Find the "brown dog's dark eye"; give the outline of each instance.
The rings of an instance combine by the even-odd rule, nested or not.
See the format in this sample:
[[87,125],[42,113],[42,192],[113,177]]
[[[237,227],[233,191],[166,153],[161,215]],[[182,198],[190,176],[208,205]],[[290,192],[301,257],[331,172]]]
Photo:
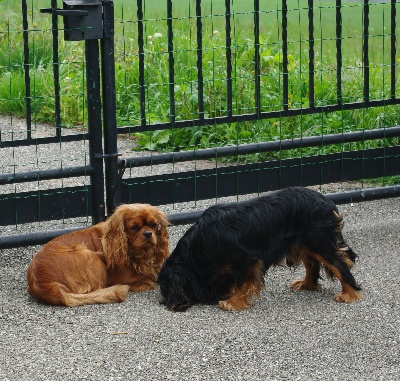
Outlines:
[[154,222],[150,224],[149,226],[150,228],[154,228],[158,225]]
[[140,229],[138,225],[134,225],[131,227],[131,231],[132,230],[138,231]]

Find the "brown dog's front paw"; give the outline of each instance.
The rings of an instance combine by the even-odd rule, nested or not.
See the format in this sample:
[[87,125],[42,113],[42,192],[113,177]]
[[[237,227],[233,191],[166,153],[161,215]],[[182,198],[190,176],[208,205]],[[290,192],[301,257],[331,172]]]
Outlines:
[[351,303],[360,300],[362,297],[363,296],[359,293],[355,291],[351,292],[341,292],[335,295],[334,298],[337,302],[346,303]]
[[290,283],[290,287],[295,290],[297,291],[304,290],[315,291],[319,289],[319,288],[318,284],[311,283],[304,280],[295,280]]
[[219,307],[224,310],[227,311],[236,311],[244,309],[247,309],[251,307],[250,304],[247,303],[243,301],[237,302],[239,301],[234,301],[230,299],[229,300],[219,301]]
[[153,290],[156,287],[154,282],[147,282],[149,283],[145,283],[130,285],[130,290],[136,292],[141,292]]

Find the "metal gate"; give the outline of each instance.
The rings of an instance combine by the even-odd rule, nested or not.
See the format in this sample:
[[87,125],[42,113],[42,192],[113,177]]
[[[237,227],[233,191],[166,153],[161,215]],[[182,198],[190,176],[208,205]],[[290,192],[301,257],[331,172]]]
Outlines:
[[[36,182],[52,179],[65,179],[82,176],[91,179],[85,185],[5,194],[0,197],[2,208],[1,225],[14,225],[42,221],[66,219],[81,216],[91,216],[91,224],[105,220],[106,210],[109,214],[115,206],[117,166],[118,157],[116,143],[115,96],[113,41],[113,2],[65,0],[62,9],[58,8],[56,0],[51,0],[51,8],[39,10],[43,13],[49,13],[52,18],[53,42],[53,62],[55,105],[55,126],[53,136],[41,137],[33,137],[31,132],[35,130],[31,120],[32,111],[31,106],[30,61],[27,3],[22,0],[25,80],[25,97],[27,114],[25,136],[17,140],[1,141],[1,149],[54,144],[64,144],[70,142],[87,142],[89,163],[78,166],[7,174],[0,177],[0,185]],[[63,16],[65,28],[64,37],[65,41],[84,41],[85,48],[88,132],[63,135],[60,119],[60,80],[58,60],[59,31],[58,16]],[[1,248],[30,245],[45,242],[51,238],[77,228],[2,236],[0,244]]]
[[[291,105],[289,90],[289,75],[288,1],[282,0],[280,6],[281,84],[282,107],[269,110],[263,105],[261,44],[260,39],[260,0],[255,0],[252,9],[254,20],[253,60],[254,106],[252,112],[241,113],[234,107],[233,88],[232,0],[224,1],[226,76],[226,105],[219,115],[209,115],[204,104],[203,18],[202,1],[196,0],[193,18],[195,23],[197,80],[196,85],[197,109],[192,119],[177,118],[175,90],[176,76],[174,61],[174,0],[166,0],[166,22],[168,34],[168,62],[169,120],[164,122],[149,122],[146,105],[148,81],[145,76],[146,65],[144,0],[137,0],[137,20],[135,24],[138,44],[138,78],[140,105],[140,123],[117,127],[116,108],[114,33],[114,1],[84,0],[63,0],[63,8],[57,8],[57,0],[51,0],[51,8],[40,10],[52,16],[55,108],[54,137],[32,137],[28,17],[25,0],[22,0],[26,104],[27,114],[25,135],[23,139],[0,140],[1,149],[85,141],[88,145],[88,164],[38,171],[16,172],[0,175],[0,185],[13,185],[52,179],[64,179],[82,176],[88,177],[90,181],[86,185],[24,192],[18,191],[0,195],[1,214],[0,221],[2,226],[68,218],[90,215],[92,224],[101,221],[120,203],[141,202],[157,205],[178,204],[194,200],[217,199],[224,197],[259,193],[291,186],[308,186],[388,176],[398,176],[400,172],[400,148],[396,140],[400,135],[400,127],[396,125],[353,132],[310,136],[301,136],[283,139],[180,151],[119,158],[117,136],[121,134],[193,128],[215,125],[298,117],[394,105],[399,105],[396,55],[398,28],[396,21],[397,2],[390,0],[389,65],[390,91],[376,100],[370,97],[369,26],[370,1],[364,1],[363,46],[362,63],[364,82],[361,100],[349,102],[344,99],[342,88],[342,1],[336,0],[336,57],[335,67],[337,79],[335,101],[328,104],[319,103],[314,91],[316,72],[315,66],[314,1],[308,0],[308,35],[305,41],[308,48],[307,103],[298,108]],[[59,31],[58,16],[64,18],[64,40],[69,41],[84,40],[85,48],[88,132],[64,135],[60,120],[60,80],[58,60]],[[394,143],[377,148],[354,150],[289,158],[264,160],[254,163],[239,162],[235,165],[224,165],[209,168],[133,177],[123,175],[126,170],[198,160],[219,159],[244,155],[299,150],[307,148],[379,140],[395,139]],[[393,185],[335,193],[327,196],[339,203],[400,196],[400,186]],[[0,248],[23,246],[42,243],[71,229],[57,230],[0,236]],[[169,215],[171,222],[175,224],[191,223],[199,217],[201,210]]]

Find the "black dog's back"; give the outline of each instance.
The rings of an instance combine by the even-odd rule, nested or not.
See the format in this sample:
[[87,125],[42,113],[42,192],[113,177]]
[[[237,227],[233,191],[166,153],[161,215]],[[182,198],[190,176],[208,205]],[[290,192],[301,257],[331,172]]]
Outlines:
[[182,310],[194,302],[214,303],[229,294],[236,296],[235,302],[221,305],[225,309],[236,309],[247,308],[247,295],[259,293],[265,272],[270,266],[280,264],[285,258],[288,264],[304,263],[308,276],[302,281],[297,281],[292,287],[296,289],[315,289],[319,278],[320,265],[324,266],[328,274],[337,277],[341,282],[345,293],[351,292],[351,299],[359,298],[353,290],[360,290],[349,270],[356,256],[346,244],[341,233],[343,223],[335,204],[317,192],[306,188],[286,188],[245,202],[212,206],[205,211],[198,222],[193,225],[183,236],[161,270],[159,277],[159,282],[165,302],[171,309]]
[[[342,220],[334,203],[323,196],[319,193],[306,188],[289,188],[236,204],[230,204],[216,205],[209,208],[204,212],[200,219],[185,235],[194,236],[192,249],[203,257],[207,257],[207,252],[213,252],[216,248],[227,256],[222,259],[224,263],[233,261],[236,256],[250,256],[262,259],[267,270],[272,265],[279,263],[287,255],[294,245],[302,243],[315,250],[320,248],[322,236],[327,245],[331,244],[332,232]],[[343,239],[339,231],[335,237],[337,242]],[[337,214],[336,218],[333,212]]]

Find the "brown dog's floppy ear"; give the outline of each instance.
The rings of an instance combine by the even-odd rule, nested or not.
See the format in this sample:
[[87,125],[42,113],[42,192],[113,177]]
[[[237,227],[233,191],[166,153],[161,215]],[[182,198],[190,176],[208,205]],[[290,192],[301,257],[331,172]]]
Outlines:
[[157,240],[157,244],[155,252],[154,264],[156,273],[158,273],[163,263],[169,254],[169,236],[168,232],[167,227],[169,223],[167,216],[160,210],[156,209],[155,213],[158,221]]
[[120,205],[115,211],[105,222],[103,228],[101,241],[104,255],[106,260],[106,267],[121,267],[125,265],[128,259],[128,238],[125,233],[124,228],[124,216],[126,209],[126,205]]

